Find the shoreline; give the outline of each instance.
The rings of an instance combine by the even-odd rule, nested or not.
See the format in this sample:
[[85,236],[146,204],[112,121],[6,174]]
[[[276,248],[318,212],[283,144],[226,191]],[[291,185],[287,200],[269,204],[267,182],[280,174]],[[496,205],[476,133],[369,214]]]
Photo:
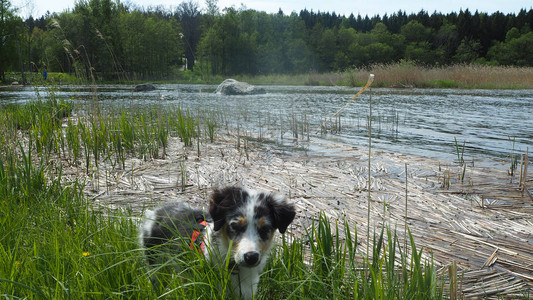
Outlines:
[[[524,89],[533,89],[533,82],[528,79],[533,78],[533,67],[516,67],[460,64],[430,68],[417,65],[407,60],[399,63],[374,65],[364,68],[347,69],[341,72],[318,73],[314,72],[295,74],[244,75],[246,74],[205,76],[197,72],[177,72],[170,78],[137,79],[133,78],[126,80],[90,82],[65,73],[48,73],[49,83],[70,84],[83,84],[87,85],[100,84],[136,84],[150,82],[162,84],[219,84],[228,77],[256,85],[323,86],[336,86],[359,87],[364,86],[370,74],[375,74],[375,81],[372,87],[395,88],[413,88],[436,89],[442,88],[459,89],[484,89],[488,90],[503,89],[519,90]],[[45,84],[40,73],[27,74],[30,81],[32,76],[37,84]],[[8,76],[18,79],[19,73],[9,73]],[[1,82],[0,86],[11,86]]]

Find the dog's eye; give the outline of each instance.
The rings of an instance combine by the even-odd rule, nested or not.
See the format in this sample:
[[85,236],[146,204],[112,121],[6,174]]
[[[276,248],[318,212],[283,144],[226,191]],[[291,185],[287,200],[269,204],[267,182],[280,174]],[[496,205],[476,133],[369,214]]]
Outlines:
[[270,234],[271,234],[272,227],[268,225],[265,225],[258,228],[259,237],[260,235],[261,239],[266,240],[270,238]]
[[230,228],[233,232],[242,232],[244,228],[243,224],[239,222],[232,222],[228,224]]

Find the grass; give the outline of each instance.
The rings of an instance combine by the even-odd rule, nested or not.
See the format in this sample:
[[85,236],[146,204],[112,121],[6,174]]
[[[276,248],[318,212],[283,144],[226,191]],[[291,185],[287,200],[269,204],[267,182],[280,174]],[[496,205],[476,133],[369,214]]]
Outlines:
[[317,73],[281,75],[237,76],[236,79],[259,85],[295,85],[328,86],[364,86],[367,81],[369,72],[376,75],[376,81],[373,87],[402,88],[451,88],[474,89],[533,89],[533,83],[528,79],[533,77],[533,67],[516,67],[473,65],[462,64],[429,68],[406,61],[397,63],[382,65],[373,65],[368,67],[351,69],[341,72]]
[[517,154],[515,152],[515,137],[511,138],[512,137],[508,137],[509,141],[511,142],[512,148],[510,156],[510,166],[509,171],[508,171],[510,176],[514,176],[515,171],[517,168],[518,162],[517,158]]
[[[443,287],[437,282],[437,275],[430,261],[424,261],[421,255],[423,250],[411,252],[409,257],[402,252],[400,261],[395,261],[396,251],[402,251],[396,233],[388,228],[374,235],[372,243],[372,257],[366,257],[358,247],[357,232],[352,233],[347,221],[340,225],[336,223],[332,228],[331,221],[321,214],[302,238],[288,242],[284,239],[282,244],[272,259],[270,268],[262,278],[264,283],[263,290],[267,299],[308,299],[312,298],[333,299],[437,299],[443,298]],[[411,235],[411,249],[416,249]]]
[[346,85],[358,86],[363,85],[369,72],[376,75],[376,80],[375,85],[379,87],[405,87],[428,88],[468,88],[491,89],[529,89],[533,88],[530,78],[533,76],[533,68],[529,67],[510,67],[498,66],[466,65],[462,64],[458,65],[445,66],[436,68],[428,68],[416,65],[406,61],[395,64],[385,65],[375,65],[367,69],[357,69],[345,72],[348,79]]
[[[30,136],[35,151],[47,159],[55,157],[66,157],[70,163],[76,164],[79,158],[83,160],[87,174],[94,168],[98,168],[102,162],[111,161],[113,165],[125,167],[125,160],[127,155],[148,159],[165,157],[169,136],[179,136],[186,147],[192,146],[194,140],[207,139],[212,143],[215,138],[219,121],[214,113],[202,116],[194,114],[188,110],[184,111],[179,107],[162,110],[154,106],[143,109],[129,111],[123,110],[117,113],[112,112],[107,114],[97,113],[86,115],[72,116],[73,103],[55,100],[53,97],[46,101],[39,100],[20,105],[7,105],[3,107],[0,116],[0,141],[4,141],[4,147],[13,147],[22,132],[26,142]],[[205,129],[204,136],[201,135],[200,128]],[[198,122],[204,122],[205,126],[200,126]],[[62,129],[64,122],[66,129]]]
[[188,109],[186,112],[182,111],[178,106],[178,110],[176,113],[177,117],[172,124],[176,128],[178,135],[183,142],[185,146],[191,146],[194,138],[200,135],[196,131],[197,127],[197,122]]
[[[46,81],[43,76],[43,72],[25,72],[26,80],[33,84],[37,85],[62,84],[84,84],[83,80],[71,74],[58,72],[48,72]],[[22,75],[18,72],[6,72],[6,78],[10,78],[17,79],[16,81],[22,84],[22,80],[18,78]],[[7,80],[2,84],[11,84],[11,80]]]
[[[305,74],[291,74],[259,75],[255,76],[243,75],[235,76],[235,79],[258,85],[295,85],[328,86],[364,86],[367,81],[369,72],[376,75],[376,81],[373,87],[418,88],[455,88],[478,89],[533,89],[533,83],[529,79],[533,77],[533,67],[517,67],[495,66],[461,64],[430,68],[418,65],[409,61],[402,61],[397,63],[373,65],[368,67],[351,69],[341,72],[332,72],[320,73],[312,72]],[[221,78],[212,78],[206,82],[216,84],[222,82]]]
[[[199,150],[201,142],[213,141],[220,118],[217,114],[203,112],[200,116],[181,109],[158,110],[154,109],[129,110],[74,116],[71,103],[58,101],[52,93],[46,100],[0,109],[0,233],[0,296],[8,298],[55,299],[131,298],[136,299],[152,299],[158,297],[225,299],[232,296],[228,285],[229,275],[227,270],[214,268],[195,252],[185,252],[184,257],[176,257],[169,263],[181,266],[180,271],[167,274],[168,286],[161,290],[154,289],[150,280],[151,275],[137,242],[137,220],[129,210],[114,211],[94,208],[84,193],[84,183],[75,178],[63,177],[63,166],[83,160],[88,174],[106,161],[125,169],[125,158],[135,156],[147,158],[164,155],[169,135],[180,136],[185,148],[192,146],[195,139]],[[410,235],[410,253],[401,247],[396,232],[387,227],[375,231],[368,256],[359,246],[357,230],[346,221],[339,223],[320,215],[302,235],[292,240],[285,237],[275,250],[260,284],[258,299],[298,299],[337,298],[372,299],[377,298],[442,299],[444,289],[431,260],[425,259]],[[186,166],[182,166],[182,189],[186,184]]]
[[[29,154],[23,156],[20,160],[12,157],[5,161],[0,162],[0,185],[2,201],[0,209],[2,235],[0,245],[0,294],[6,298],[55,299],[77,299],[133,295],[150,297],[150,288],[148,284],[142,287],[142,282],[134,283],[139,277],[133,270],[140,270],[143,263],[137,254],[137,246],[132,238],[135,234],[135,224],[126,214],[109,217],[92,210],[82,191],[83,185],[77,182],[64,183],[59,169],[54,180],[48,180],[44,174],[45,164],[31,165]],[[130,291],[135,283],[136,292]]]
[[[449,88],[484,89],[533,89],[533,83],[529,79],[533,77],[533,67],[515,67],[462,64],[428,68],[409,61],[402,61],[397,63],[373,65],[368,67],[350,69],[340,72],[327,72],[323,73],[311,72],[303,74],[240,75],[230,76],[238,80],[258,85],[277,85],[344,86],[362,86],[366,83],[368,74],[372,73],[376,75],[375,87],[381,87]],[[170,78],[165,82],[180,83],[199,83],[218,84],[228,77],[220,75],[204,77],[198,73],[187,71],[175,73],[174,78]],[[47,83],[42,78],[42,74],[38,73],[31,81],[35,84],[83,84],[84,82],[74,76],[63,73],[49,73]],[[14,72],[13,77],[18,76]]]

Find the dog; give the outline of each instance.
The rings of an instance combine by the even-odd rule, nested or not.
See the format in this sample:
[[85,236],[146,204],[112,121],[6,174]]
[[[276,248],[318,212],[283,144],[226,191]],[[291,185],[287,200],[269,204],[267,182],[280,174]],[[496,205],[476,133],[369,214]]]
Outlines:
[[[210,262],[218,267],[225,266],[225,259],[229,256],[229,267],[231,271],[231,284],[233,293],[243,299],[251,299],[255,297],[260,277],[274,243],[274,239],[277,231],[283,234],[294,219],[296,214],[295,207],[283,196],[275,192],[258,191],[236,186],[232,186],[214,190],[209,202],[208,212],[190,206],[185,203],[181,202],[160,207],[152,211],[147,211],[140,233],[140,237],[149,265],[153,267],[164,264],[165,257],[156,254],[162,252],[176,255],[185,250],[184,244],[193,249],[199,249]],[[182,242],[180,247],[173,242],[179,238]],[[156,274],[152,279],[157,280]]]

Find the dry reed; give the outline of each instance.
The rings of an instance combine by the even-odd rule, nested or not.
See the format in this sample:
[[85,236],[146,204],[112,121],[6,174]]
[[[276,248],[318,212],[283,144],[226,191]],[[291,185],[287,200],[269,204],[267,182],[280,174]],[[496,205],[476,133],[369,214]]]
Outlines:
[[482,65],[468,65],[464,64],[431,68],[419,66],[406,62],[402,63],[383,65],[375,65],[367,69],[357,69],[346,72],[347,82],[352,85],[359,85],[364,82],[369,71],[374,74],[380,79],[376,81],[377,85],[383,87],[425,87],[450,88],[454,87],[463,88],[472,88],[521,89],[532,88],[533,68],[529,67],[484,66]]

